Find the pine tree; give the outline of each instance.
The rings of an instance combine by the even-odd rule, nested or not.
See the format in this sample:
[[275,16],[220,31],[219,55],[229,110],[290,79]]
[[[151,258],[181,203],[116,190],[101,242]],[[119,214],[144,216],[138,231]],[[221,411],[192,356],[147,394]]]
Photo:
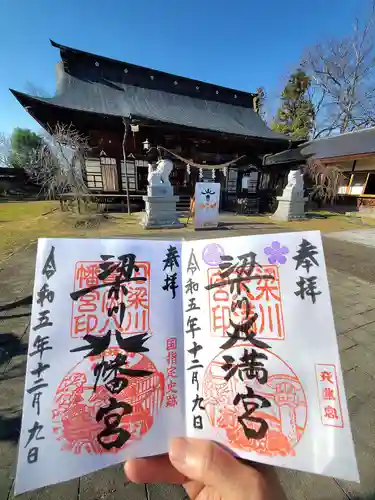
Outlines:
[[292,136],[295,139],[307,139],[313,127],[315,116],[315,111],[314,106],[309,98],[308,93],[311,83],[310,77],[299,67],[291,76],[281,95],[281,105],[278,110],[276,118],[272,126],[273,130]]

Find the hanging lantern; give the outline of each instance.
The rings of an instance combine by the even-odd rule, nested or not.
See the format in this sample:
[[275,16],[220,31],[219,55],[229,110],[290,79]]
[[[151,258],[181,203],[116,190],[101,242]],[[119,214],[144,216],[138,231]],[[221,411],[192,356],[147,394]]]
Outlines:
[[144,150],[148,150],[150,148],[150,144],[147,138],[142,144],[143,144],[143,148]]
[[225,166],[224,168],[223,166],[222,172],[223,170],[223,174],[226,178],[227,177],[228,169],[229,168]]
[[216,174],[215,169],[212,169],[212,179],[215,180],[215,176]]
[[202,179],[203,177],[203,168],[199,168],[199,179]]
[[190,175],[191,171],[191,167],[190,164],[187,164],[187,166],[186,170],[188,175]]

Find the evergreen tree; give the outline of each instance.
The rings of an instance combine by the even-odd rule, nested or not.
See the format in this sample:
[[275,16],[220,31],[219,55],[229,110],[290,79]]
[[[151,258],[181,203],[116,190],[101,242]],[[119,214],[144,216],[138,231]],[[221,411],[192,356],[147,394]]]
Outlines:
[[12,134],[10,142],[11,142],[10,164],[15,168],[23,168],[27,167],[31,158],[40,148],[42,144],[42,139],[38,134],[28,129],[15,128]]
[[276,119],[272,125],[272,129],[278,132],[291,136],[295,139],[307,139],[314,125],[315,113],[314,106],[309,97],[308,93],[311,83],[310,77],[299,67],[291,76],[281,95],[281,105],[277,113]]

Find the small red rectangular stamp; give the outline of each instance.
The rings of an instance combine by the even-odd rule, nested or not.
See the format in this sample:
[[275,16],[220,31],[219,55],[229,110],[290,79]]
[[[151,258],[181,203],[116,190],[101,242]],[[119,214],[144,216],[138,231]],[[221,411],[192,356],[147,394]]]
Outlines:
[[[138,270],[133,272],[133,277],[139,277],[146,278],[146,281],[132,281],[123,283],[123,287],[120,287],[118,299],[108,293],[117,276],[118,270],[112,273],[103,280],[99,279],[101,261],[78,261],[75,266],[74,283],[74,291],[86,288],[99,286],[100,288],[90,291],[73,302],[72,306],[71,329],[71,338],[81,338],[87,334],[96,335],[103,335],[109,330],[130,334],[150,332],[150,262],[135,262]],[[116,311],[116,305],[125,304],[125,313],[121,322],[119,313],[108,315],[108,310]],[[104,284],[109,286],[100,286]]]
[[[230,326],[230,320],[236,323],[247,320],[255,314],[259,315],[252,328],[259,338],[277,340],[283,340],[285,336],[279,274],[277,266],[273,265],[261,267],[256,267],[252,274],[252,279],[241,281],[239,296],[237,290],[231,290],[231,284],[226,284],[212,288],[208,292],[209,296],[210,330],[212,337],[225,337]],[[220,268],[208,268],[208,284],[211,285],[222,281]],[[250,306],[250,312],[246,306],[245,301],[242,301],[242,307],[231,312],[231,305],[243,297],[248,297]],[[236,279],[236,270],[226,280]],[[273,277],[264,279],[265,275]],[[253,278],[259,275],[259,279]]]
[[167,363],[166,386],[166,392],[165,407],[174,407],[178,405],[178,394],[176,389],[177,369],[176,365],[177,355],[177,337],[172,337],[167,339],[166,343],[167,357]]
[[337,373],[335,365],[329,364],[316,364],[315,367],[317,384],[321,418],[322,424],[326,426],[330,426],[342,428],[344,427],[341,405],[338,383],[337,378]]

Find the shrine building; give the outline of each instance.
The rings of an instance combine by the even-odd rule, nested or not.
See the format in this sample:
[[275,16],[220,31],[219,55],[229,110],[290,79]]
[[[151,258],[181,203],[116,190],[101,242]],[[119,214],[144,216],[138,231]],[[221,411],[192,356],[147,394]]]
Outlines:
[[258,95],[228,88],[120,61],[74,49],[51,41],[52,46],[60,51],[61,60],[56,66],[56,94],[50,98],[35,96],[11,90],[14,96],[31,116],[46,130],[53,131],[57,123],[71,124],[89,139],[91,149],[85,161],[86,166],[85,181],[92,194],[106,194],[109,200],[111,195],[126,194],[126,167],[131,201],[142,204],[142,195],[146,194],[148,166],[156,161],[159,147],[163,155],[172,159],[174,166],[170,179],[176,195],[180,196],[180,210],[190,201],[196,181],[213,180],[221,184],[222,208],[237,210],[238,198],[244,198],[252,211],[267,211],[270,195],[281,194],[289,169],[263,165],[263,156],[278,153],[291,147],[289,138],[268,128],[257,112]]

